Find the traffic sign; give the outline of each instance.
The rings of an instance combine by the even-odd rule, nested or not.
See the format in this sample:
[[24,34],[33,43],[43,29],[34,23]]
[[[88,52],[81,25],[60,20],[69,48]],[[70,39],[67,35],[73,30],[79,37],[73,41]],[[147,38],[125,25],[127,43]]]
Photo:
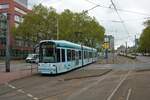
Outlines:
[[108,49],[109,47],[109,43],[108,42],[104,42],[102,46],[103,48]]

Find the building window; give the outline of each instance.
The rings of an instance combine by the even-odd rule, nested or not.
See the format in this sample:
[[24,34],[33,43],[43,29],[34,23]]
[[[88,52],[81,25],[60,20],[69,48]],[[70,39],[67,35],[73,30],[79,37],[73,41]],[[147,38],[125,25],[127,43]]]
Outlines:
[[26,12],[19,8],[15,7],[15,11],[25,15],[28,14]]
[[20,40],[16,40],[16,43],[15,43],[17,47],[21,47],[22,45],[22,41]]
[[0,42],[2,45],[6,45],[6,38],[4,37],[0,37]]
[[16,22],[20,22],[20,16],[16,15],[15,14],[15,18],[14,16]]
[[15,24],[16,29],[19,25],[18,23],[15,23]]
[[17,22],[22,23],[24,19],[20,16],[16,15],[15,14],[14,20]]
[[9,8],[9,5],[7,4],[0,4],[0,9],[5,9]]

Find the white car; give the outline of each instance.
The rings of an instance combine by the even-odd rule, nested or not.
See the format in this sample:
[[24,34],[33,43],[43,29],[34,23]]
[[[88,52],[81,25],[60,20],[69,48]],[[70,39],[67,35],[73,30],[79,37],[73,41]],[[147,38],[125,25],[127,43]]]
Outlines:
[[26,57],[26,62],[29,63],[38,63],[39,61],[39,55],[37,54],[28,54],[27,59]]

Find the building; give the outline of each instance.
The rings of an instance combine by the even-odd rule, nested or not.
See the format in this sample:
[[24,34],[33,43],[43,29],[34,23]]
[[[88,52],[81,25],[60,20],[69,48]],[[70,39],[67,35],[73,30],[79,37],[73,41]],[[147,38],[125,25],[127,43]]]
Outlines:
[[23,6],[27,8],[28,4],[28,0],[15,0],[16,2]]
[[123,45],[121,45],[121,46],[117,48],[117,52],[120,53],[125,53],[126,51],[126,47]]
[[[10,34],[10,39],[11,55],[14,57],[18,57],[23,54],[24,55],[25,53],[25,56],[28,52],[32,51],[32,48],[31,47],[24,45],[27,43],[22,43],[24,42],[20,40],[15,38],[15,36],[13,36],[12,29],[14,27],[18,27],[20,23],[22,23],[24,19],[23,16],[30,12],[31,11],[27,8],[28,4],[28,0],[0,0],[0,14],[6,17],[6,21],[9,14],[9,27],[10,31],[9,36]],[[5,48],[6,42],[3,41],[6,41],[6,31],[5,34],[2,34],[2,31],[0,34],[1,39],[0,37],[0,56],[4,56],[5,54]],[[3,23],[2,20],[1,23]]]
[[136,38],[135,41],[135,48],[137,49],[139,46],[139,39]]
[[114,37],[111,35],[105,35],[104,40],[105,44],[109,44],[108,45],[109,52],[110,51],[114,50]]

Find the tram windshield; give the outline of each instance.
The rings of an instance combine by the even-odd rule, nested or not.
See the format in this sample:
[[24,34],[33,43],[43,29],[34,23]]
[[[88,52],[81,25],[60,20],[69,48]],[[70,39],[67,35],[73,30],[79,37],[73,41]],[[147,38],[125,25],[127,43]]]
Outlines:
[[55,63],[55,45],[54,44],[44,43],[41,45],[40,52],[40,62],[47,63]]

